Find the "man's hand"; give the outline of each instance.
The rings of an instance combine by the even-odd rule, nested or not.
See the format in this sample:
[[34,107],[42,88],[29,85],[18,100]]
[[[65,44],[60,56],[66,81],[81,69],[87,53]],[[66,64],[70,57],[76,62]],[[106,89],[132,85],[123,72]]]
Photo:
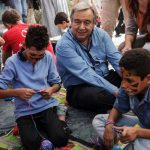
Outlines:
[[113,126],[114,125],[110,124],[106,126],[104,133],[104,138],[103,136],[105,147],[106,145],[106,149],[109,150],[113,147],[114,141],[114,134],[113,129],[112,131]]
[[130,127],[124,126],[122,127],[115,127],[116,129],[121,130],[122,130],[122,134],[119,135],[120,141],[124,143],[128,143],[134,141],[137,137],[137,128],[133,127]]
[[33,94],[37,94],[35,93],[37,92],[32,89],[28,88],[17,88],[19,89],[15,89],[15,93],[16,92],[18,97],[23,100],[27,101],[31,98]]

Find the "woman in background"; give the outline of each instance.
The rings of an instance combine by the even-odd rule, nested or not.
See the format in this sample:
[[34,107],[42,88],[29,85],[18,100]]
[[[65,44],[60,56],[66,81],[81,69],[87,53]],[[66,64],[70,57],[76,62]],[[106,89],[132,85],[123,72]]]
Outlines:
[[[139,48],[143,47],[149,49],[150,51],[150,1],[148,0],[126,0],[126,4],[127,10],[129,14],[128,23],[126,28],[125,37],[125,42],[120,45],[119,50],[123,53],[126,51],[130,50],[133,48]],[[140,34],[137,38],[138,29]]]

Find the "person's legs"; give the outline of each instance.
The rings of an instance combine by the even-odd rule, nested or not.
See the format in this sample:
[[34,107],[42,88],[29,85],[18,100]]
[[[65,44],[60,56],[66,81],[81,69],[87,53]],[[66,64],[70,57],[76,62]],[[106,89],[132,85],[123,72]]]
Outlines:
[[9,6],[14,9],[15,9],[15,0],[8,0],[8,6]]
[[14,3],[16,11],[17,9],[18,11],[22,17],[22,7],[21,0],[15,0]]
[[104,30],[108,32],[108,34],[112,37],[113,32],[116,25],[116,20],[118,17],[118,10],[120,6],[120,2],[117,0],[102,0],[101,3],[102,10],[101,11],[101,25]]
[[42,113],[42,117],[40,127],[42,126],[42,129],[45,133],[47,137],[52,143],[55,147],[61,147],[66,145],[68,141],[69,135],[69,130],[65,122],[64,121],[60,121],[58,118],[58,117],[56,113],[56,109],[52,108],[47,110]]
[[120,4],[122,8],[124,19],[125,27],[127,24],[128,20],[128,16],[126,7],[125,0],[120,0]]
[[27,21],[27,4],[26,0],[21,0],[22,10],[22,18],[24,23],[28,22]]
[[[98,87],[86,84],[82,84],[82,85],[73,86],[67,89],[67,100],[70,106],[74,107],[78,109],[83,109],[93,111],[95,111],[99,113],[106,113],[107,111],[107,110],[111,109],[113,105],[115,100],[115,96],[111,94],[105,90]],[[110,71],[110,73],[105,79],[114,85],[115,85],[118,87],[120,86],[121,80],[119,76],[116,72],[112,71]]]
[[19,129],[19,133],[21,138],[22,144],[25,149],[26,150],[37,150],[41,147],[40,146],[42,139],[39,135],[33,122],[33,121],[30,116],[25,116],[27,117],[22,117],[18,119],[17,118],[17,122],[16,120]]
[[67,89],[67,100],[70,106],[74,107],[78,109],[81,109],[93,111],[98,111],[100,113],[106,113],[107,110],[112,108],[113,104],[115,100],[115,97],[111,94],[104,90],[101,90],[100,88],[85,84],[81,85],[75,86],[70,89]]
[[67,144],[70,132],[70,131],[68,128],[68,127],[64,121],[62,121],[58,120],[58,117],[56,113],[56,109],[54,108],[50,108],[44,111],[31,116],[27,116],[17,119],[17,123],[19,130],[19,132],[23,146],[25,149],[26,150],[37,150],[40,148],[42,140],[47,138],[47,139],[51,141],[54,146],[59,147],[64,146]]
[[[96,115],[95,118],[94,118],[92,123],[93,127],[100,138],[103,140],[103,136],[105,128],[105,124],[107,120],[108,116],[108,114],[98,114],[100,115]],[[127,150],[133,150],[133,146],[135,150],[146,150],[150,149],[150,140],[141,138],[137,138],[134,142],[128,144],[128,146],[124,149]],[[133,126],[137,124],[141,126],[142,126],[137,117],[135,116],[123,115],[121,119],[120,118],[116,124],[116,126]]]

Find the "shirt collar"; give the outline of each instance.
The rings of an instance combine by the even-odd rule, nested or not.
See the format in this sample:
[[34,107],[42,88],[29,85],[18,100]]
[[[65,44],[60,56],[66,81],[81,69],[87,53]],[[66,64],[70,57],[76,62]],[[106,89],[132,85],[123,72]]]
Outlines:
[[21,61],[27,61],[27,60],[23,54],[23,53],[25,49],[22,47],[18,53],[18,56]]

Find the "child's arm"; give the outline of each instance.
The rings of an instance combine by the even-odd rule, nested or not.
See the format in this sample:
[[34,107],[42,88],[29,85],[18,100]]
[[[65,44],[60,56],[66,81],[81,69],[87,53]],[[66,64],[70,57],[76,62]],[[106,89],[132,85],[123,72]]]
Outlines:
[[33,90],[29,88],[19,88],[17,89],[5,89],[7,90],[0,89],[0,98],[14,97],[18,97],[23,100],[28,100],[33,96],[31,95],[36,94],[36,91]]

